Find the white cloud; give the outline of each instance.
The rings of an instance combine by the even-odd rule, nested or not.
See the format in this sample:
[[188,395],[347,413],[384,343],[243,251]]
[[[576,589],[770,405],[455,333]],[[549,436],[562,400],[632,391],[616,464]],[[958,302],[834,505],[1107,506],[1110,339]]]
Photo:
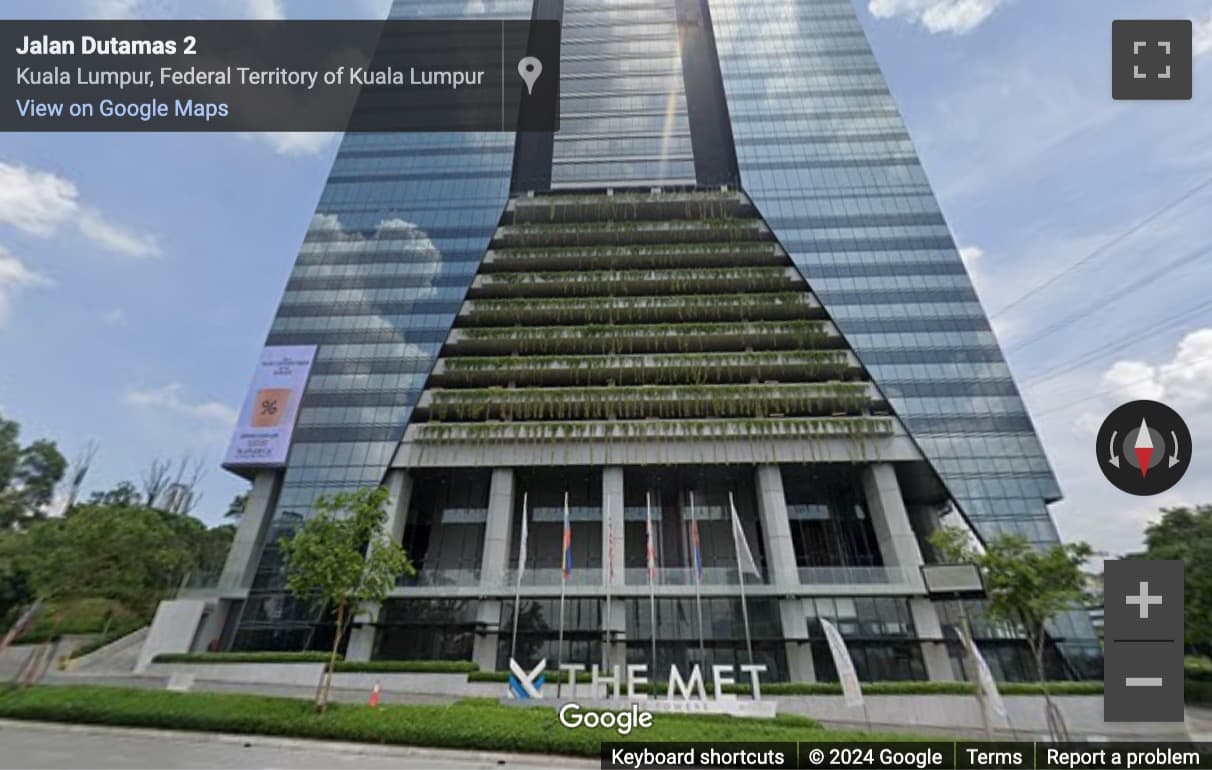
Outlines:
[[196,2],[180,0],[89,0],[89,16],[96,19],[154,19],[190,18],[197,16],[199,10],[207,10],[205,16],[209,18],[244,18],[270,20],[286,19],[285,7],[282,0],[224,0],[210,3],[208,8],[200,8]]
[[984,250],[978,247],[972,246],[959,248],[960,255],[966,268],[971,271],[975,268],[976,264],[985,254]]
[[251,19],[266,20],[282,20],[286,18],[286,12],[281,0],[247,0],[247,14]]
[[102,315],[102,320],[107,324],[114,326],[126,326],[128,320],[124,310],[120,308],[115,308],[108,311]]
[[237,411],[231,407],[218,401],[189,402],[183,396],[184,386],[179,383],[172,383],[162,387],[145,390],[131,389],[125,394],[124,401],[127,405],[161,414],[169,413],[190,418],[202,422],[228,427],[233,426],[238,418]]
[[366,9],[367,15],[371,18],[377,19],[386,18],[392,5],[391,0],[362,0],[362,4]]
[[1131,398],[1159,400],[1192,410],[1199,410],[1212,405],[1212,390],[1208,384],[1212,379],[1212,327],[1189,332],[1180,342],[1173,358],[1168,362],[1157,365],[1136,361],[1118,361],[1103,376],[1104,387],[1113,392]]
[[1212,9],[1204,18],[1195,22],[1193,29],[1193,53],[1196,58],[1206,54],[1212,53]]
[[136,18],[142,4],[141,0],[92,0],[89,14],[92,18],[101,19],[127,19]]
[[868,10],[877,19],[901,18],[919,24],[932,33],[947,33],[962,35],[974,29],[986,20],[1000,6],[1008,0],[868,0]]
[[93,241],[111,251],[129,256],[141,258],[156,256],[162,253],[155,238],[149,235],[132,232],[109,222],[95,209],[87,208],[81,211],[77,222],[80,232]]
[[328,150],[338,134],[330,132],[257,132],[243,134],[245,137],[263,142],[269,145],[276,154],[290,157],[313,156],[318,155]]
[[0,161],[0,224],[10,225],[25,233],[39,237],[51,237],[66,228],[74,228],[85,237],[105,249],[119,254],[142,258],[156,256],[161,253],[155,238],[147,234],[136,232],[110,221],[96,208],[81,202],[77,187],[71,180],[27,166]]
[[19,291],[27,288],[50,285],[50,280],[31,270],[20,260],[8,252],[4,247],[0,245],[0,326],[3,326],[10,316],[12,308],[12,295]]
[[1146,500],[1116,490],[1102,475],[1096,457],[1095,437],[1102,422],[1114,408],[1128,401],[1143,398],[1163,401],[1179,411],[1198,442],[1200,436],[1212,435],[1212,396],[1206,384],[1212,379],[1212,328],[1201,328],[1184,334],[1167,360],[1157,364],[1134,360],[1121,360],[1108,367],[1091,367],[1066,374],[1044,386],[1028,387],[1026,395],[1067,498],[1052,509],[1063,536],[1087,540],[1097,547],[1116,554],[1140,550],[1144,525],[1159,518],[1159,508],[1193,504],[1212,499],[1212,479],[1191,469],[1173,490]]
[[23,166],[0,162],[0,223],[11,225],[29,234],[41,237],[48,237],[75,214],[79,206],[77,189],[72,182],[47,172],[40,171]]

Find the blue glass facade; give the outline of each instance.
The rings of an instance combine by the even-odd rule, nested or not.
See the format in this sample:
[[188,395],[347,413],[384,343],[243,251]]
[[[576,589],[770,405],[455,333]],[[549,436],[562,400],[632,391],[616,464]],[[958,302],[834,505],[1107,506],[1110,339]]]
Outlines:
[[[711,0],[711,13],[743,190],[749,194],[970,521],[985,539],[1012,532],[1044,546],[1060,539],[1046,505],[1062,496],[1058,485],[850,0],[821,0],[754,3],[741,0]],[[1065,637],[1094,638],[1087,619],[1075,614],[1058,619],[1058,632]]]
[[966,513],[986,538],[1013,531],[1037,543],[1056,542],[1057,535],[1044,503],[1060,498],[1059,489],[915,152],[849,0],[757,4],[716,0],[711,7],[743,185],[761,212]]
[[612,185],[694,185],[695,172],[679,51],[676,8],[673,0],[637,3],[630,0],[565,0],[563,5],[561,79],[561,130],[555,135],[552,168],[552,188],[601,187]]
[[[344,136],[271,328],[266,344],[318,344],[319,349],[302,405],[266,548],[240,622],[240,646],[298,646],[305,643],[310,615],[274,591],[280,578],[274,544],[280,534],[308,516],[315,498],[380,483],[437,354],[480,263],[509,194],[515,135],[511,133],[351,134]],[[532,0],[482,0],[460,16],[499,19],[530,19]],[[392,18],[450,18],[450,4],[441,0],[396,0],[391,11]]]

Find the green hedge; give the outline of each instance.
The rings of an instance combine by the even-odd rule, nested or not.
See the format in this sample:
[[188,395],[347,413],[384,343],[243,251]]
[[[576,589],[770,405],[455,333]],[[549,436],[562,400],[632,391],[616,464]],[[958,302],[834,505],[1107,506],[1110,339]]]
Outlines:
[[825,730],[812,720],[788,714],[772,720],[734,718],[726,715],[654,714],[651,728],[633,730],[627,737],[603,728],[562,729],[554,709],[542,707],[510,707],[481,699],[461,701],[451,705],[386,705],[376,708],[347,704],[332,704],[325,716],[317,715],[308,701],[260,696],[211,693],[188,693],[93,686],[51,685],[0,692],[0,718],[223,732],[454,748],[599,757],[601,741],[738,741],[765,742],[887,740],[915,740],[912,736]]
[[[269,664],[292,663],[328,663],[330,653],[318,652],[226,652],[222,653],[161,653],[153,658],[153,663],[254,663]],[[420,673],[469,673],[478,671],[478,665],[470,661],[424,660],[399,661],[387,660],[364,662],[345,661],[339,656],[334,671],[350,673],[358,672],[379,673],[405,672]]]
[[337,663],[335,672],[400,673],[467,673],[478,672],[478,664],[469,661],[431,660],[379,660],[381,661],[358,662],[345,661]]
[[[895,681],[891,682],[862,682],[863,692],[868,695],[899,695],[944,694],[971,695],[976,693],[976,684],[965,682]],[[761,685],[763,695],[840,695],[842,691],[839,682],[770,682]],[[1103,683],[1095,681],[1061,681],[1049,683],[1049,692],[1054,695],[1098,695],[1103,693]],[[1040,685],[1033,683],[1002,683],[997,686],[1003,695],[1030,695],[1043,693]],[[509,672],[476,672],[468,675],[469,682],[507,682]],[[751,689],[748,684],[725,685],[725,692],[739,694],[749,694]],[[593,680],[588,672],[581,672],[576,679],[580,683],[589,683]],[[657,692],[663,693],[667,691],[667,682],[656,682]],[[548,684],[555,682],[549,671]],[[713,691],[709,682],[705,689]],[[561,676],[566,681],[567,674]]]
[[[226,652],[204,653],[162,653],[155,656],[152,663],[328,663],[331,653],[314,652]],[[343,659],[338,655],[338,661]]]
[[[948,681],[892,681],[860,683],[865,695],[972,695],[976,693],[976,685],[970,682]],[[768,683],[762,685],[762,695],[840,695],[842,691],[839,682],[795,682],[791,683]],[[1104,683],[1095,681],[1060,681],[1048,683],[1048,691],[1054,695],[1102,695]],[[1031,695],[1042,694],[1042,688],[1038,683],[1002,682],[997,684],[1001,695]],[[748,694],[751,689],[749,685],[726,685],[725,692]]]
[[[468,675],[467,682],[507,682],[510,675],[508,671],[476,671]],[[567,672],[548,671],[546,675],[549,683],[555,685],[557,674],[560,681],[567,682]],[[578,672],[576,682],[588,684],[592,682],[592,675],[588,672]]]

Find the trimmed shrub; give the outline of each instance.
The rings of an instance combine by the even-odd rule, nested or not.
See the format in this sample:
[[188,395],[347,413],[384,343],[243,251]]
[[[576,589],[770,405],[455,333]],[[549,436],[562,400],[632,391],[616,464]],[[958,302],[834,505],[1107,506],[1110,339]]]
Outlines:
[[[510,674],[506,671],[476,671],[468,674],[467,681],[472,682],[499,682],[504,683],[508,681]],[[567,682],[567,672],[557,671],[547,671],[547,682],[554,686],[558,674],[559,681]],[[592,682],[592,674],[588,672],[578,672],[576,682],[588,684]]]
[[6,718],[266,735],[453,748],[598,757],[602,741],[733,741],[764,742],[891,740],[916,740],[911,736],[822,729],[811,719],[788,714],[771,720],[737,718],[725,715],[653,714],[653,726],[622,736],[608,728],[561,729],[555,709],[544,707],[508,707],[483,699],[469,699],[449,705],[384,705],[376,708],[340,703],[330,704],[327,714],[318,715],[310,701],[262,696],[194,692],[188,693],[97,686],[53,685],[0,692],[0,717]]
[[[888,682],[861,682],[864,695],[975,695],[977,685],[968,682],[892,681]],[[836,682],[770,682],[761,684],[762,694],[771,696],[786,695],[842,695],[841,685]],[[1103,693],[1103,683],[1096,681],[1060,681],[1049,683],[1049,692],[1053,695],[1098,695]],[[1000,682],[997,687],[1003,695],[1030,695],[1043,694],[1039,683],[1014,683]],[[479,672],[468,674],[468,682],[507,682],[508,672]],[[725,685],[724,692],[736,694],[751,694],[751,686],[746,684]],[[667,691],[667,682],[655,682],[642,689],[663,693]],[[578,683],[589,683],[593,680],[588,672],[581,672],[577,678]],[[711,683],[705,683],[706,692],[714,692]],[[549,686],[554,680],[549,672]]]
[[[865,695],[975,695],[977,686],[971,682],[894,681],[890,682],[864,682],[860,685]],[[840,684],[835,682],[797,682],[787,683],[774,682],[761,685],[762,695],[841,695],[842,691]],[[1063,681],[1049,683],[1049,692],[1053,695],[1097,695],[1103,692],[1103,682],[1087,681],[1078,682]],[[1043,691],[1038,683],[1001,683],[997,684],[1002,695],[1041,695]],[[750,694],[751,689],[749,685],[736,684],[724,687],[726,693]]]
[[336,663],[335,671],[339,673],[354,673],[358,672],[377,673],[465,673],[479,672],[478,664],[469,661],[431,660],[382,660],[378,661],[361,662],[343,661]]
[[[204,653],[162,653],[155,656],[151,662],[155,663],[267,663],[328,663],[331,654],[326,652],[308,651],[310,652],[226,652]],[[343,658],[338,655],[338,662]]]

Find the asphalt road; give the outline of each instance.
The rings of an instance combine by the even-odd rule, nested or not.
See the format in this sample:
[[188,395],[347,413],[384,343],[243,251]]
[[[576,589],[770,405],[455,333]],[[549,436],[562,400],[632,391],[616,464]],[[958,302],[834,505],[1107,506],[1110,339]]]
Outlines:
[[166,769],[221,768],[235,770],[276,767],[285,770],[319,770],[323,768],[348,768],[360,770],[467,770],[493,768],[499,770],[551,770],[558,767],[597,768],[600,763],[554,757],[528,757],[516,755],[418,749],[219,734],[186,733],[0,721],[0,768],[54,770],[78,768],[119,769],[125,768]]

